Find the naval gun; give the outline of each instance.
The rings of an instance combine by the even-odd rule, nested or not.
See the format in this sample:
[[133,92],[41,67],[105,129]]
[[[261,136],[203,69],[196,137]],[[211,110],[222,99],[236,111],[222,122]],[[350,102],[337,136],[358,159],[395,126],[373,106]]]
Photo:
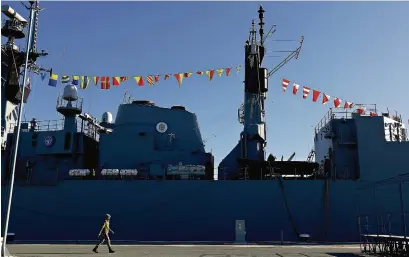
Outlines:
[[298,59],[304,39],[302,36],[299,46],[293,51],[282,61],[269,72],[262,64],[266,51],[264,44],[268,36],[275,32],[275,25],[273,25],[268,34],[264,37],[264,10],[262,6],[259,6],[259,27],[258,34],[255,28],[255,21],[253,20],[248,40],[246,41],[245,46],[244,66],[245,70],[244,91],[244,102],[238,111],[239,117],[239,122],[244,126],[240,136],[240,140],[236,146],[221,162],[218,169],[218,178],[221,180],[226,179],[230,180],[245,179],[256,180],[271,179],[278,176],[293,174],[301,175],[303,177],[307,177],[312,174],[317,170],[319,165],[315,163],[307,162],[292,161],[292,157],[287,161],[277,161],[273,158],[265,159],[267,141],[266,134],[265,101],[267,97],[268,85],[268,78],[270,77],[293,58]]

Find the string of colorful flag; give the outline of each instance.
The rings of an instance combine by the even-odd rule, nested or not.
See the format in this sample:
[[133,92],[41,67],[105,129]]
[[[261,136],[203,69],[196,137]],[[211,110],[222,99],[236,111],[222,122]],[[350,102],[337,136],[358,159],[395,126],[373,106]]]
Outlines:
[[[312,91],[312,101],[316,103],[322,94],[322,98],[321,102],[325,105],[330,102],[331,98],[331,96],[318,90],[314,89]],[[354,103],[349,101],[344,100],[344,104],[342,104],[343,100],[337,97],[333,97],[333,107],[336,108],[352,109],[354,107]],[[306,86],[302,86],[302,95],[303,99],[307,99],[309,94],[310,94],[311,88]],[[289,86],[291,81],[285,78],[283,78],[281,82],[282,84],[282,88],[283,92],[286,92],[288,87]],[[300,89],[300,85],[294,82],[293,83],[292,92],[295,96]],[[357,104],[356,112],[357,112],[363,115],[366,111],[364,106],[358,105]],[[376,112],[371,110],[369,113],[370,116],[377,116]]]
[[[75,75],[71,76],[67,75],[63,75],[59,78],[59,74],[51,73],[49,79],[48,86],[56,87],[59,81],[63,84],[72,83],[73,85],[80,86],[81,89],[86,89],[90,84],[91,78],[95,86],[99,86],[97,85],[100,84],[101,89],[111,89],[111,79],[113,86],[119,86],[123,83],[129,80],[130,76],[85,76]],[[231,71],[234,67],[238,75],[241,69],[241,66],[237,66],[233,67],[215,69],[200,71],[193,72],[173,73],[175,74],[170,73],[162,75],[160,75],[132,76],[138,86],[145,86],[145,81],[149,86],[153,86],[160,82],[162,76],[164,81],[172,78],[172,77],[176,79],[180,88],[184,79],[190,77],[194,74],[201,76],[205,74],[211,82],[215,74],[218,74],[221,78],[225,73],[225,77],[231,75]],[[44,82],[47,73],[41,73],[41,78]]]

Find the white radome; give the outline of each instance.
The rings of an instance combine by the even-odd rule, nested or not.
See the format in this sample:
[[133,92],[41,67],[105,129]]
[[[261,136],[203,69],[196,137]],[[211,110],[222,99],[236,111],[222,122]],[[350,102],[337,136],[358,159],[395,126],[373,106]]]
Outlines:
[[64,99],[68,101],[74,101],[78,99],[78,90],[76,86],[71,84],[64,87],[63,96]]

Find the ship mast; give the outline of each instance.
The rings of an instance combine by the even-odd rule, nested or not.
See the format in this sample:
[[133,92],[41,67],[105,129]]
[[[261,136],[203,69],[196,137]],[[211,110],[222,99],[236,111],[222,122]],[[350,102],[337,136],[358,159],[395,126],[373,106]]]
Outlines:
[[275,25],[273,25],[268,34],[264,36],[264,9],[260,4],[258,12],[259,22],[258,38],[255,26],[255,20],[252,21],[252,25],[248,39],[245,44],[245,82],[244,103],[239,110],[239,120],[244,126],[240,139],[241,145],[241,158],[244,164],[245,169],[251,166],[248,161],[262,162],[265,160],[266,134],[265,106],[266,94],[268,90],[268,78],[270,77],[293,58],[298,58],[303,42],[303,37],[298,48],[293,51],[281,62],[269,72],[262,65],[266,50],[264,44],[268,36],[275,32]]

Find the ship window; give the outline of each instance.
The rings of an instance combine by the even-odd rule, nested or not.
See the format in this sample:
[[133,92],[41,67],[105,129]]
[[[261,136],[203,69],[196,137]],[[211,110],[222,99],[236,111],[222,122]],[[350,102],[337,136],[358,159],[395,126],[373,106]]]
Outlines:
[[69,132],[65,134],[65,136],[64,149],[66,150],[70,148],[71,140],[71,132],[70,134]]

